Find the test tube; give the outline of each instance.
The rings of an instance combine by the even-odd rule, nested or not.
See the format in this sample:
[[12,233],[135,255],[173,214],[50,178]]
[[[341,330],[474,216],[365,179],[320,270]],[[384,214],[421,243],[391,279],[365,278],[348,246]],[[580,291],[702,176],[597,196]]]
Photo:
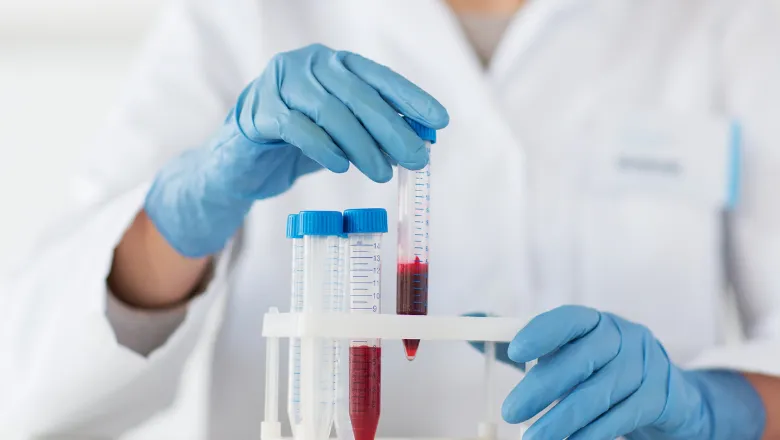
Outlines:
[[[299,234],[298,214],[290,214],[287,219],[286,237],[292,241],[292,259],[291,302],[290,313],[299,313],[303,311],[304,300],[303,295],[303,260],[304,256],[302,235]],[[297,338],[290,338],[289,347],[288,401],[287,410],[292,432],[296,435],[301,419],[300,381],[301,363],[301,341]]]
[[[388,231],[386,210],[378,208],[371,209],[352,209],[344,212],[344,230],[348,238],[347,250],[348,292],[351,313],[381,314],[381,251],[382,235]],[[381,339],[355,339],[350,341],[349,356],[349,413],[355,440],[374,440],[379,422],[381,403]]]
[[[430,210],[430,159],[429,163],[421,170],[409,170],[398,166],[399,187],[398,200],[398,232],[397,294],[396,313],[400,315],[427,315],[428,309],[429,222]],[[436,143],[436,131],[406,117],[405,119],[410,126],[424,142],[430,158],[430,144]],[[418,339],[407,339],[403,341],[407,359],[411,361],[416,357],[419,344]]]
[[[336,361],[336,397],[334,421],[334,425],[338,440],[353,440],[354,436],[349,413],[349,346],[348,341],[337,340],[334,348]],[[348,240],[346,234],[342,234],[339,241],[338,282],[338,303],[335,307],[341,312],[349,313],[349,302],[347,298],[347,246]]]
[[[303,277],[303,316],[309,313],[334,312],[339,283],[338,276],[339,242],[343,227],[342,213],[327,211],[302,211],[299,215],[299,232],[303,237],[304,270]],[[304,440],[317,440],[329,438],[334,419],[336,368],[334,353],[337,340],[324,338],[303,337],[301,341],[301,406],[302,426],[298,429]]]

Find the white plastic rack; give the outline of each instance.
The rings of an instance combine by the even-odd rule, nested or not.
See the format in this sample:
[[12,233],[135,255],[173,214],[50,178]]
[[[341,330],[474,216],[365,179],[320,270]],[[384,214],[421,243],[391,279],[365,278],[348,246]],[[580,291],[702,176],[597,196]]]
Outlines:
[[[385,314],[375,315],[339,313],[280,313],[272,307],[264,317],[262,335],[267,339],[266,358],[265,412],[261,432],[262,440],[282,440],[279,416],[279,397],[280,339],[285,338],[317,339],[321,338],[336,339],[364,338],[437,340],[486,341],[484,374],[487,390],[491,389],[493,366],[495,362],[495,342],[510,342],[517,331],[525,325],[524,320],[513,318],[445,316],[418,316]],[[483,420],[477,427],[477,440],[497,440],[496,420]],[[494,412],[495,398],[488,392],[485,398],[485,413],[489,419]],[[296,439],[301,440],[326,440],[322,439]]]

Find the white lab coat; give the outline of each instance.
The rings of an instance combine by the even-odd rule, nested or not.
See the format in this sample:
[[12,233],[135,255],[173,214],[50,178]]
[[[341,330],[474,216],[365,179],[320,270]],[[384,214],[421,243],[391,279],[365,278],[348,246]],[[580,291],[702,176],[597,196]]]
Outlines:
[[[154,172],[183,149],[201,146],[216,129],[243,86],[257,76],[273,54],[316,42],[361,53],[398,71],[435,95],[448,109],[452,120],[432,152],[431,314],[456,314],[479,310],[526,317],[565,303],[584,304],[616,313],[651,327],[677,362],[780,374],[780,355],[773,345],[780,337],[780,122],[780,30],[777,11],[766,1],[658,0],[536,0],[515,17],[488,70],[483,71],[447,6],[439,1],[181,0],[167,10],[119,107],[112,113],[84,169],[75,177],[73,194],[81,215],[63,225],[3,295],[1,348],[13,360],[1,368],[0,424],[31,432],[114,437],[170,404],[182,369],[199,337],[217,337],[210,389],[209,438],[258,439],[263,397],[264,345],[260,335],[262,314],[272,305],[285,309],[289,299],[289,244],[284,237],[286,214],[305,209],[387,208],[395,219],[396,184],[373,184],[353,169],[345,176],[323,172],[303,178],[285,195],[255,204],[242,237],[219,258],[215,275],[205,292],[190,302],[187,317],[166,343],[145,358],[118,344],[106,316],[106,279],[115,246],[140,207]],[[413,364],[404,359],[398,342],[385,342],[382,434],[470,436],[481,413],[480,356],[464,343],[425,343]],[[747,341],[741,345],[723,347],[721,296],[733,285]],[[739,204],[728,211],[735,183],[729,124],[738,119],[743,135]],[[222,301],[225,311],[218,335],[202,334],[205,316]],[[394,265],[385,264],[384,312],[394,312]],[[508,367],[499,371],[500,390],[508,391],[520,374]],[[392,225],[384,261],[394,262]]]

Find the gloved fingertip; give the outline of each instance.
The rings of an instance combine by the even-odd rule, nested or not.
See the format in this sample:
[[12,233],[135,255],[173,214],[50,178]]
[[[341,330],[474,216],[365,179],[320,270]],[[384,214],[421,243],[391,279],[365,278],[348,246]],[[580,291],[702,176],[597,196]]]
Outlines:
[[326,164],[320,164],[330,171],[338,174],[342,174],[347,172],[350,167],[350,163],[345,157],[343,160],[335,159],[336,160],[331,160]]
[[414,139],[416,140],[416,144],[408,147],[407,150],[411,153],[404,155],[407,157],[399,158],[396,163],[404,168],[415,171],[423,169],[428,164],[429,160],[428,150],[423,141],[413,134]]
[[416,161],[412,162],[398,162],[398,165],[408,170],[414,171],[418,171],[424,168],[427,164],[427,162],[421,162]]
[[445,128],[449,124],[450,118],[448,113],[446,109],[442,105],[435,101],[435,105],[432,105],[429,112],[427,116],[429,127],[438,130]]
[[521,371],[525,371],[525,363],[515,361],[508,356],[508,343],[500,343],[496,345],[496,359],[505,364],[510,365],[521,370]]
[[430,128],[437,130],[445,128],[449,124],[450,118],[448,112],[445,107],[434,98],[426,93],[421,91],[423,95],[419,96],[415,99],[408,101],[409,106],[414,109],[416,114],[409,114],[407,115],[421,124]]
[[393,175],[392,167],[388,165],[374,170],[363,172],[368,178],[377,183],[387,183],[392,179]]
[[528,346],[524,344],[524,341],[520,340],[516,337],[509,345],[507,349],[507,357],[513,361],[517,363],[525,363],[530,361],[536,358],[531,354]]
[[382,184],[387,183],[392,180],[392,174],[387,175],[389,176],[382,176],[376,179],[373,180],[377,183],[378,183]]
[[504,399],[501,409],[502,417],[504,421],[510,424],[517,424],[522,422],[522,420],[518,420],[514,406],[514,402],[511,401],[510,398]]
[[349,169],[349,164],[347,164],[347,165],[333,169],[331,169],[329,170],[337,174],[341,174],[346,173]]

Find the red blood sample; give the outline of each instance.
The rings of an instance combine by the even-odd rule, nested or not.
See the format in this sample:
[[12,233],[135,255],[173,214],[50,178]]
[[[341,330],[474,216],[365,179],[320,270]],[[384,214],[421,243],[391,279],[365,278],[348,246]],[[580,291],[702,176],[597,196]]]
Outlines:
[[416,339],[404,339],[403,342],[406,354],[408,360],[413,360],[416,356],[417,351],[419,346],[420,340]]
[[349,400],[349,412],[355,440],[374,440],[380,415],[381,391],[381,347],[360,346],[350,347],[349,360],[350,369]]
[[[397,286],[397,304],[396,313],[400,315],[427,315],[428,303],[428,264],[420,261],[419,257],[415,257],[415,261],[410,263],[398,263]],[[411,360],[415,358],[420,341],[416,339],[412,340],[403,340],[408,360]]]

